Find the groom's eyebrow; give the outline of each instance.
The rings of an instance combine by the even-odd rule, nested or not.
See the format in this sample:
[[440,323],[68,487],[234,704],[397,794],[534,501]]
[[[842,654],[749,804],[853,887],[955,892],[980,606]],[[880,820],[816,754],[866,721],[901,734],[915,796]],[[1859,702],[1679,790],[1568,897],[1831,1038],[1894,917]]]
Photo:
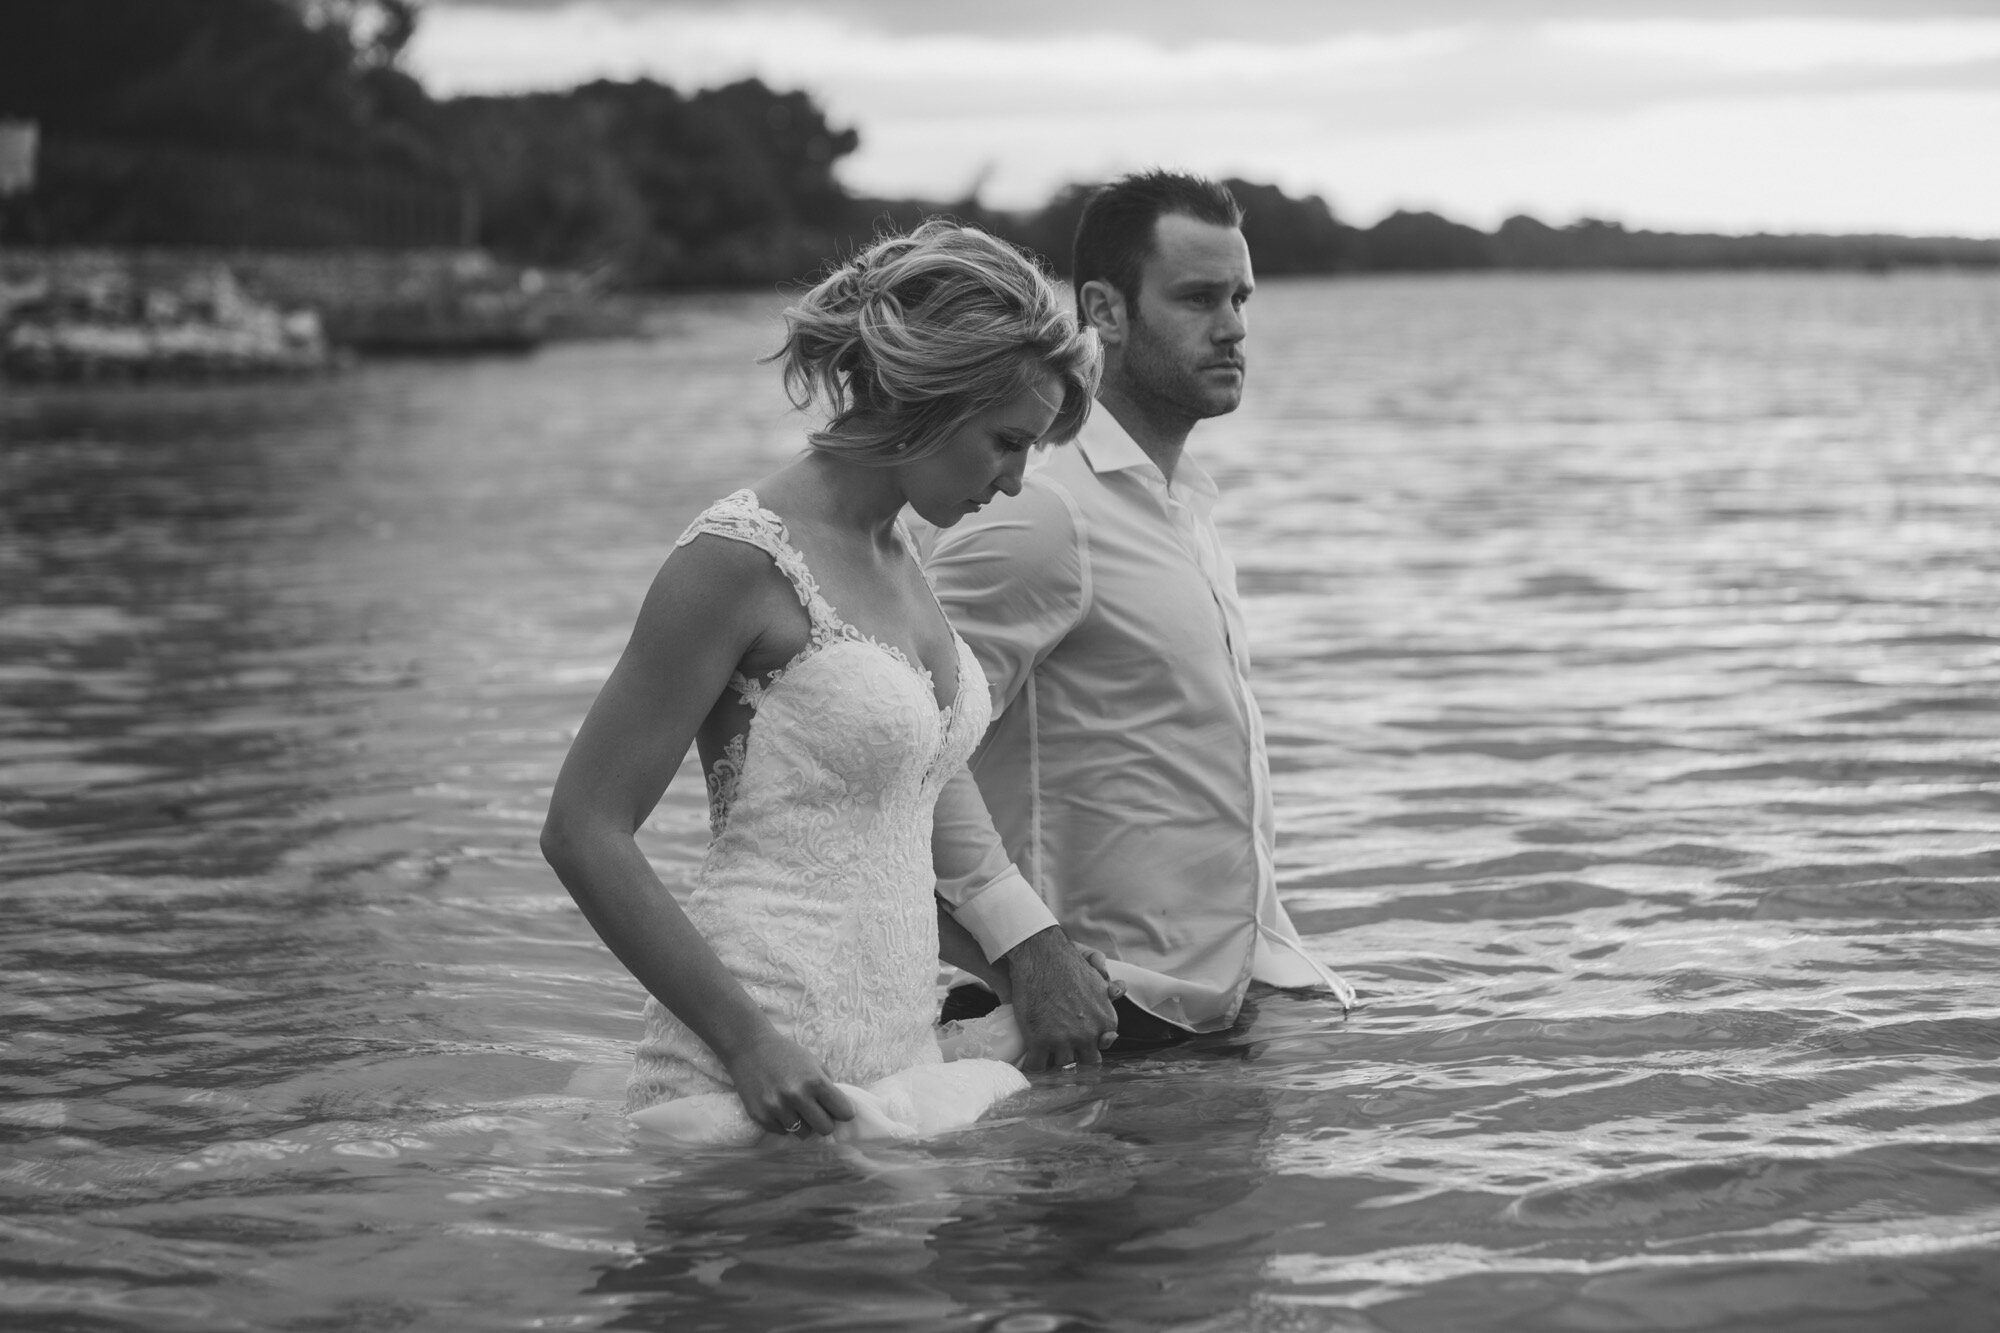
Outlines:
[[1175,295],[1189,294],[1206,290],[1248,293],[1254,290],[1254,280],[1239,278],[1236,274],[1224,272],[1220,273],[1189,275],[1169,284],[1168,291]]

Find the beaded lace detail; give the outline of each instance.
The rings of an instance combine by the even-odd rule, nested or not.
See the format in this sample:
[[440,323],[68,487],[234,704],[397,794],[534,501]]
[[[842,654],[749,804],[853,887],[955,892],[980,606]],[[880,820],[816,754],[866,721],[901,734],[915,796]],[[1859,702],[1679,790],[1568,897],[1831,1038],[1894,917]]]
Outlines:
[[[687,907],[689,918],[775,1026],[818,1055],[836,1080],[861,1084],[939,1057],[935,1036],[937,943],[930,841],[934,804],[945,780],[963,764],[987,726],[991,708],[978,662],[954,633],[958,687],[953,703],[939,707],[931,674],[897,650],[847,625],[831,607],[777,518],[744,489],[716,502],[676,542],[677,547],[705,534],[746,542],[765,552],[794,588],[811,624],[809,644],[792,660],[761,681],[737,674],[730,683],[751,711],[750,729],[731,740],[708,774],[712,841]],[[651,998],[627,1100],[630,1108],[730,1087],[720,1062],[678,1019]]]
[[[710,507],[675,541],[676,549],[706,533],[746,542],[766,552],[793,586],[809,616],[809,643],[790,662],[761,679],[734,672],[728,684],[754,713],[774,686],[796,665],[838,639],[862,643],[882,651],[914,674],[934,698],[936,686],[932,672],[920,663],[913,663],[898,646],[881,642],[844,621],[824,597],[808,565],[790,543],[781,518],[758,504],[753,491],[736,491]],[[707,775],[712,833],[718,833],[726,821],[742,765],[745,734],[731,738],[723,755]],[[947,719],[964,693],[965,674],[961,667],[959,696],[939,710]],[[906,548],[911,545],[904,531]]]
[[746,731],[730,738],[722,754],[706,776],[711,836],[718,835],[726,824],[728,813],[734,801],[738,780],[744,761],[747,739]]

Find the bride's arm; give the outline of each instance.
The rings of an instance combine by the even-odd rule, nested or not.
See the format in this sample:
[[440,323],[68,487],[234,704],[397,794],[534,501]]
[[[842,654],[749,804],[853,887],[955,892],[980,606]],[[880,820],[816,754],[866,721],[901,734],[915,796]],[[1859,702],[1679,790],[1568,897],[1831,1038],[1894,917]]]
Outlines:
[[952,914],[946,901],[939,897],[936,904],[940,960],[978,978],[1005,1003],[1011,1001],[1011,988],[1004,969],[989,962],[979,942]]
[[664,565],[647,596],[627,647],[591,708],[559,772],[541,839],[543,853],[594,929],[634,976],[721,1058],[751,1119],[773,1133],[801,1123],[824,1135],[854,1110],[813,1054],[776,1031],[682,911],[636,844],[635,832],[651,813],[730,676],[779,620],[773,590],[785,590],[760,551],[739,543],[710,536],[678,549]]

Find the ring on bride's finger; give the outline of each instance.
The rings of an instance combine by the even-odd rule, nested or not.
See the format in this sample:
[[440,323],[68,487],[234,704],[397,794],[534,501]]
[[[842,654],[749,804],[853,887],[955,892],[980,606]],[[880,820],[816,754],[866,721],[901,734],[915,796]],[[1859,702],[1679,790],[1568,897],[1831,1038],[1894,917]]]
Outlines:
[[1061,1066],[1062,1070],[1067,1071],[1074,1070],[1077,1066],[1077,1062],[1073,1061]]
[[782,1132],[786,1134],[792,1134],[798,1132],[803,1126],[803,1121],[795,1121],[784,1127]]

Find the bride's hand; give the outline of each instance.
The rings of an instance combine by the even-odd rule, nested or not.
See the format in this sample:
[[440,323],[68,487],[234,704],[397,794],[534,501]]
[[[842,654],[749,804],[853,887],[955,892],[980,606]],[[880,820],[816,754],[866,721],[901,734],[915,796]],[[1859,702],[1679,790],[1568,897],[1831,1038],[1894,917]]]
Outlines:
[[1109,973],[1106,957],[1101,950],[1077,945],[1077,949],[1084,962],[1106,981],[1106,998],[1114,1002],[1125,994],[1127,989],[1126,983],[1112,978]]
[[799,1137],[832,1135],[836,1122],[854,1119],[855,1109],[849,1099],[828,1075],[818,1058],[794,1041],[773,1032],[725,1063],[736,1090],[750,1118],[769,1133]]

